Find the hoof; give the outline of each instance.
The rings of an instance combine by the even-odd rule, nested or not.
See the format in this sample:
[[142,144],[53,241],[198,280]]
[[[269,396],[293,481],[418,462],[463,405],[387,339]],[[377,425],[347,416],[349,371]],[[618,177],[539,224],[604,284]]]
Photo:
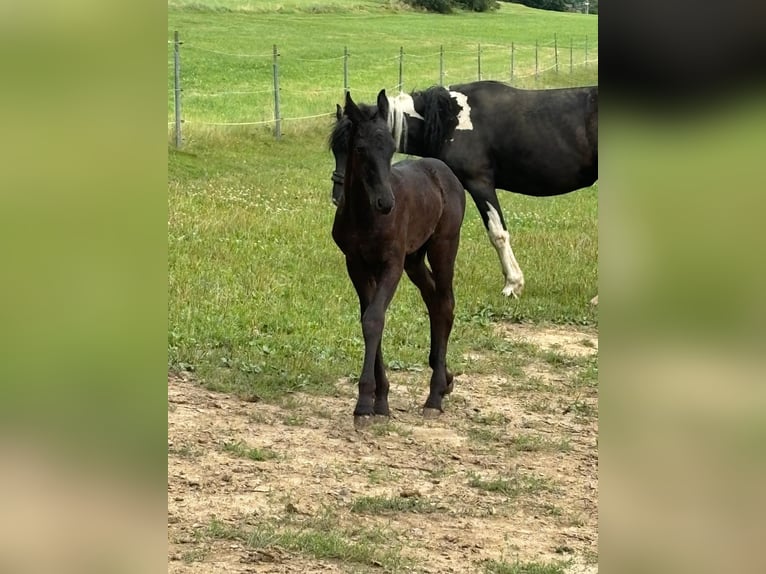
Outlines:
[[429,407],[423,407],[423,415],[424,419],[435,419],[441,416],[442,412],[440,409],[433,408]]
[[502,289],[502,294],[507,297],[511,296],[512,298],[517,299],[520,297],[524,289],[524,283],[522,282],[508,284]]

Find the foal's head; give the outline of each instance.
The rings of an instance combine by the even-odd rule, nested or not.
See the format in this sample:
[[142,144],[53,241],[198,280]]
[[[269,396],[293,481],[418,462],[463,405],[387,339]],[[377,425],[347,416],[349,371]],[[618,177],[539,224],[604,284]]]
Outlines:
[[351,123],[347,140],[346,181],[344,187],[344,194],[362,191],[370,203],[371,208],[383,214],[391,213],[395,202],[391,184],[391,163],[395,150],[395,143],[387,123],[389,108],[389,104],[384,89],[377,96],[377,106],[357,106],[347,91],[343,117],[339,120],[340,124],[346,119]]

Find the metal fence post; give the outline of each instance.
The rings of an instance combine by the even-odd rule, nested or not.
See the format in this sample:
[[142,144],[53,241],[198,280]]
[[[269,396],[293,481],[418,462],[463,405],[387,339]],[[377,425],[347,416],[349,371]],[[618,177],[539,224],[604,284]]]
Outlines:
[[400,46],[399,61],[399,91],[402,92],[404,91],[403,78],[403,47]]
[[442,44],[440,47],[440,78],[439,85],[443,86],[444,84],[444,49]]
[[588,64],[588,37],[586,34],[585,39],[585,61],[584,63],[586,68]]
[[273,66],[274,88],[274,97],[275,107],[274,111],[275,125],[275,135],[276,139],[281,139],[281,123],[280,110],[279,87],[278,52],[276,43],[273,46]]
[[559,72],[559,56],[558,52],[557,35],[558,34],[554,33],[554,46],[555,68],[557,76]]
[[477,49],[477,71],[478,79],[480,82],[482,78],[481,63],[481,45],[479,42]]
[[348,69],[348,61],[349,55],[347,45],[344,49],[344,66],[343,70],[344,78],[344,95],[349,92]]
[[569,64],[570,76],[573,72],[573,40],[571,36],[570,38],[570,43],[569,60]]
[[175,122],[175,130],[174,139],[176,148],[180,148],[182,144],[182,140],[181,125],[182,121],[181,116],[181,90],[180,67],[180,54],[179,50],[180,44],[178,31],[174,31],[174,100]]
[[514,79],[514,71],[515,49],[515,45],[513,41],[511,44],[511,50],[510,71],[510,82],[512,83]]

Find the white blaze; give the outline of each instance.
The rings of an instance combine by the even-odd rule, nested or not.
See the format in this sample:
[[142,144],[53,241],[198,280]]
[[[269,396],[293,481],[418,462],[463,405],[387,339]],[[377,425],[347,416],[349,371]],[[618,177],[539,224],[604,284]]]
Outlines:
[[512,251],[509,239],[509,233],[503,227],[499,215],[492,205],[487,202],[488,210],[488,234],[491,242],[497,251],[506,280],[503,291],[503,295],[507,296],[512,295],[519,298],[524,287],[524,280],[523,273]]
[[470,116],[470,112],[471,108],[467,101],[467,96],[460,92],[454,91],[450,91],[450,96],[457,102],[461,109],[458,115],[458,124],[455,130],[473,130],[473,125]]

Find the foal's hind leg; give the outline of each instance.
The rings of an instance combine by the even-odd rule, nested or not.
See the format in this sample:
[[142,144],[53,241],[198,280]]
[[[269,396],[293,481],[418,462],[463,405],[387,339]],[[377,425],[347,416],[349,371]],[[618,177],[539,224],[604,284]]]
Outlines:
[[[449,290],[445,291],[438,286],[433,274],[427,267],[424,260],[425,251],[421,251],[407,259],[406,265],[407,274],[420,291],[429,313],[431,336],[431,343],[429,357],[429,365],[433,370],[430,387],[430,392],[424,408],[442,410],[442,397],[453,390],[453,376],[446,367],[446,348],[453,321],[454,299],[451,284],[451,271],[448,277],[440,277],[440,283],[448,279]],[[451,261],[454,265],[454,254]]]

